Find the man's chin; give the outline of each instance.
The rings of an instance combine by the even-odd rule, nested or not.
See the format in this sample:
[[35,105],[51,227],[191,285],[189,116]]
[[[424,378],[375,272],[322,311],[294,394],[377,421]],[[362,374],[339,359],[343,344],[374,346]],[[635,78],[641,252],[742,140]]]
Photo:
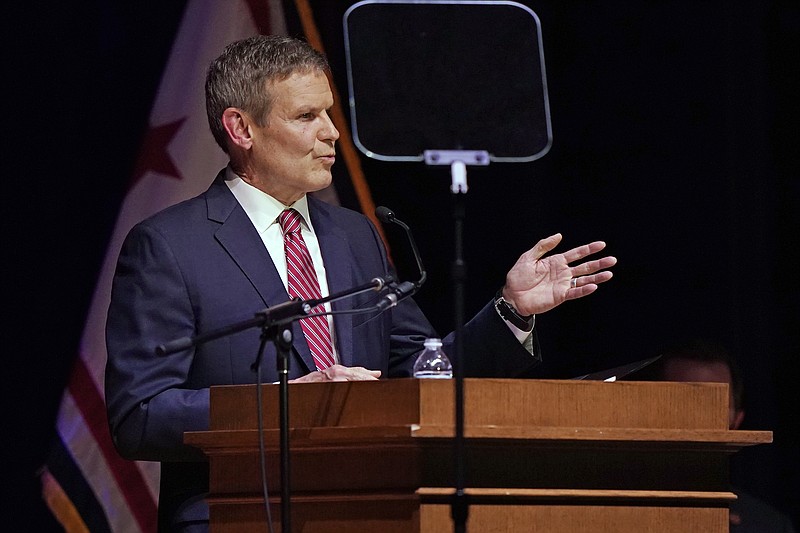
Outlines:
[[338,199],[334,188],[332,185],[332,177],[329,172],[326,179],[315,179],[309,192],[319,199],[321,199],[329,203],[339,204]]
[[332,184],[332,175],[329,170],[328,172],[318,174],[313,181],[311,185],[311,192],[317,192],[322,190],[328,187]]

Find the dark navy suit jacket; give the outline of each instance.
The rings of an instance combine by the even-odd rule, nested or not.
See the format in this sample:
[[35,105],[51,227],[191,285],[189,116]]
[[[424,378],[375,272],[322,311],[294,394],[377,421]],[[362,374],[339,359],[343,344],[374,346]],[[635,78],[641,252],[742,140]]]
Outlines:
[[[165,356],[156,355],[155,347],[173,339],[192,337],[252,318],[255,312],[290,299],[258,233],[224,181],[224,170],[204,194],[166,209],[134,227],[123,244],[115,275],[107,324],[106,398],[110,427],[117,448],[125,458],[162,462],[159,520],[163,527],[182,521],[207,520],[207,508],[202,498],[208,487],[208,467],[201,452],[183,444],[183,432],[208,429],[210,385],[255,383],[255,375],[250,369],[258,351],[260,330],[255,328],[202,344],[196,348]],[[342,365],[382,370],[382,377],[407,377],[425,338],[437,335],[416,304],[410,298],[382,314],[338,314],[334,320],[338,352]],[[372,223],[362,214],[309,198],[309,209],[327,271],[329,291],[333,294],[368,282],[376,276],[386,276],[391,270],[381,239]],[[539,361],[524,349],[489,304],[464,327],[464,367],[466,376],[514,377]],[[290,361],[290,378],[298,378],[314,369],[313,360],[299,326],[296,322]],[[369,307],[379,295],[372,291],[356,297],[332,303],[334,310]],[[268,344],[262,364],[262,382],[277,382],[274,345]],[[446,351],[452,340],[452,334],[444,339]]]

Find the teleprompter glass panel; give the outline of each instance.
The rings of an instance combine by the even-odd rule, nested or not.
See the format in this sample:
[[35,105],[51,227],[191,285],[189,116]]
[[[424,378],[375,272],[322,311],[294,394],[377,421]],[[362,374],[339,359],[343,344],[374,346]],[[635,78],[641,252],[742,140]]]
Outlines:
[[393,161],[421,161],[425,150],[486,150],[492,161],[531,161],[543,156],[549,149],[552,140],[539,19],[532,10],[515,2],[399,2],[378,0],[361,2],[351,7],[344,17],[350,109],[354,140],[361,151],[373,158]]

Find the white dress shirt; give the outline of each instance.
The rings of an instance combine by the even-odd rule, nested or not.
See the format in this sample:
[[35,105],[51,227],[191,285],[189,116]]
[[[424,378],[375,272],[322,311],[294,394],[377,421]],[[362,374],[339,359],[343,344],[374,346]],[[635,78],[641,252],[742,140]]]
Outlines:
[[[318,280],[322,298],[329,295],[325,266],[316,234],[309,213],[306,195],[289,207],[276,199],[244,181],[228,166],[226,170],[226,183],[229,188],[253,224],[264,244],[288,292],[288,278],[283,236],[278,217],[286,209],[293,208],[302,216],[301,233],[309,251]],[[332,315],[328,314],[327,318],[333,342],[334,359],[338,364],[339,360],[336,346]],[[325,303],[325,310],[331,311],[330,303]]]

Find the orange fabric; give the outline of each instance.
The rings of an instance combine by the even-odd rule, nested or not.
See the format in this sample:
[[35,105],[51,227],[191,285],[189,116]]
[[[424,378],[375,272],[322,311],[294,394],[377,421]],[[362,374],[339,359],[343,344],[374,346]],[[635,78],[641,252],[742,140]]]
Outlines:
[[64,529],[66,533],[90,533],[88,528],[71,501],[58,482],[45,467],[40,474],[42,486],[42,496],[47,505],[54,516]]

